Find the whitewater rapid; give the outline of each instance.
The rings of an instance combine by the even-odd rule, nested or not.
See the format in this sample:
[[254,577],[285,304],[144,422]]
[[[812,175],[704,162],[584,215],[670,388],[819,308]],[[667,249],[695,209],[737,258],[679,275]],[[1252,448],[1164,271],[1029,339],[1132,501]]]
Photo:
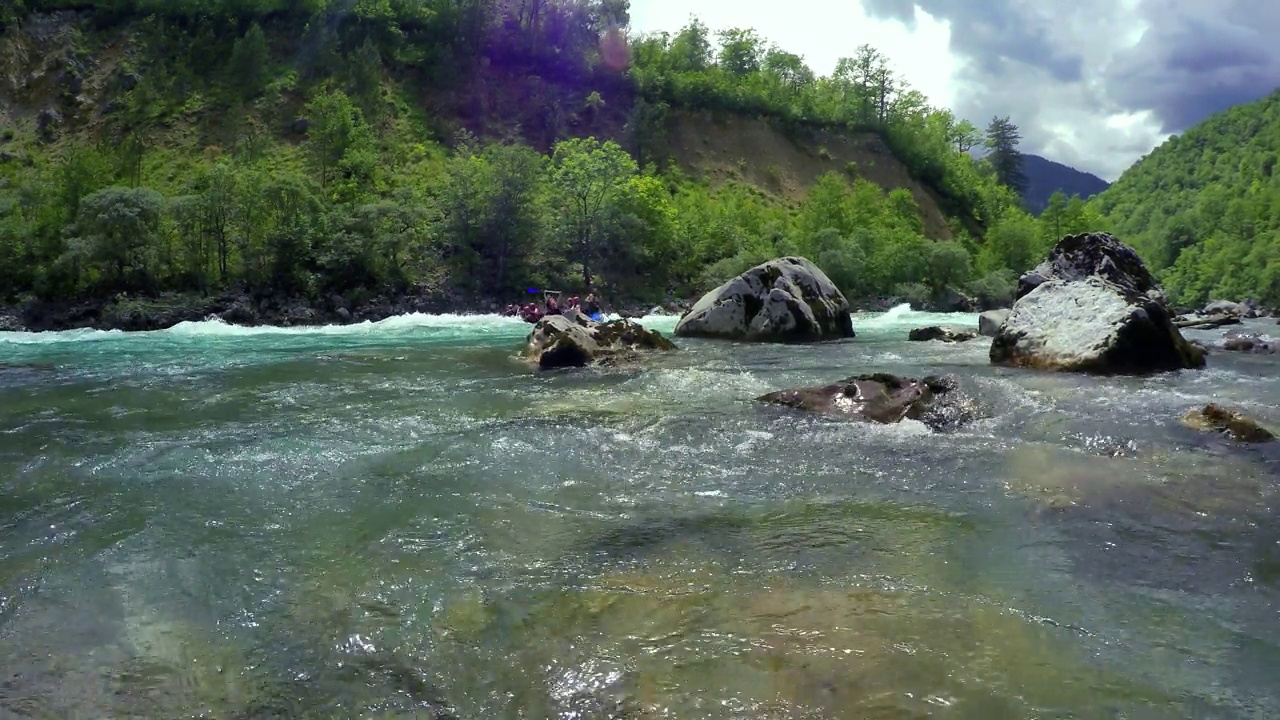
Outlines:
[[[290,327],[270,326],[245,326],[229,324],[219,319],[179,323],[165,330],[132,332],[88,329],[40,332],[0,332],[0,345],[32,345],[113,341],[177,340],[211,338],[264,338],[273,336],[386,337],[427,337],[435,339],[464,341],[469,338],[502,337],[524,337],[531,327],[520,318],[493,314],[434,314],[411,313],[373,322]],[[977,324],[977,314],[933,313],[914,310],[909,304],[900,304],[883,313],[857,313],[852,315],[856,332],[873,334],[939,324],[972,326]],[[673,333],[680,316],[673,315],[651,315],[636,319],[645,326],[668,334]],[[615,320],[620,316],[610,315],[606,319]]]

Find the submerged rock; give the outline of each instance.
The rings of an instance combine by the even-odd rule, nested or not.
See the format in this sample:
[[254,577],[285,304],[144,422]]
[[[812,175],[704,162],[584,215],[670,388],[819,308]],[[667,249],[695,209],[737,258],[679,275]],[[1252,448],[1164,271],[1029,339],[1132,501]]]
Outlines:
[[1194,429],[1225,434],[1237,441],[1252,443],[1269,442],[1275,440],[1275,435],[1255,421],[1235,411],[1224,408],[1211,402],[1203,408],[1188,412],[1182,419],[1183,424]]
[[979,316],[979,335],[990,337],[994,337],[997,333],[1000,327],[1007,319],[1011,313],[1011,309],[996,309],[983,312]]
[[1278,351],[1275,343],[1265,340],[1261,336],[1254,334],[1247,334],[1228,337],[1221,344],[1221,348],[1226,351],[1256,354],[1274,354]]
[[631,320],[623,319],[600,323],[594,322],[579,312],[571,310],[561,315],[551,315],[539,320],[528,337],[524,355],[543,369],[586,366],[590,364],[632,359],[641,351],[673,351],[677,347],[666,337]]
[[953,429],[969,422],[977,416],[976,406],[971,399],[959,392],[955,380],[948,377],[905,378],[885,373],[876,373],[856,376],[825,386],[778,391],[761,396],[758,401],[814,412],[888,424],[897,423],[904,419],[917,420],[936,430]]
[[675,329],[675,336],[719,338],[763,342],[807,342],[854,336],[848,301],[825,274],[809,260],[798,257],[783,257],[754,267],[703,296],[681,319]]
[[998,328],[990,352],[991,363],[1065,371],[1138,374],[1204,366],[1204,353],[1186,341],[1175,326],[1165,305],[1163,292],[1132,249],[1103,232],[1063,237],[1045,262],[1021,278],[1018,298],[1007,320]]
[[909,336],[909,341],[929,341],[938,340],[948,343],[964,342],[977,338],[977,333],[971,330],[952,327],[930,326],[922,328],[917,328],[910,331]]

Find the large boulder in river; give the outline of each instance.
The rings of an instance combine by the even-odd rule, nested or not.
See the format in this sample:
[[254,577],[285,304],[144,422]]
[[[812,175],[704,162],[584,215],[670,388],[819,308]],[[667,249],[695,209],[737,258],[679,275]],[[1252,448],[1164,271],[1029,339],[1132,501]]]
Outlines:
[[592,321],[580,312],[569,310],[563,314],[546,316],[536,323],[527,340],[524,355],[543,369],[574,367],[632,359],[644,351],[666,351],[675,349],[675,345],[659,332],[648,329],[631,320],[623,319],[600,323]]
[[1200,367],[1205,363],[1203,352],[1186,341],[1174,325],[1164,301],[1164,293],[1133,250],[1105,232],[1067,236],[1056,245],[1045,262],[1021,278],[1017,301],[993,340],[989,356],[994,364],[1080,372],[1137,374]]
[[1008,309],[994,309],[983,312],[979,316],[979,334],[983,336],[994,337],[997,333],[1000,327],[1010,315],[1011,311]]
[[1240,303],[1224,300],[1210,301],[1200,312],[1200,315],[1207,316],[1217,316],[1221,315],[1237,317],[1243,317],[1248,314],[1251,308]]
[[885,373],[876,373],[857,376],[824,386],[779,391],[761,396],[758,401],[812,412],[886,424],[896,423],[904,419],[917,420],[936,430],[953,429],[969,422],[977,416],[976,406],[971,399],[959,392],[955,381],[948,377],[905,378]]
[[783,257],[754,267],[703,296],[681,319],[674,330],[676,336],[719,338],[763,342],[807,342],[854,336],[848,301],[825,274],[809,260],[798,257]]
[[1050,252],[1047,258],[1034,269],[1020,276],[1016,299],[1020,299],[1045,282],[1056,279],[1064,282],[1079,281],[1098,276],[1128,294],[1146,296],[1164,305],[1167,301],[1156,280],[1133,249],[1107,233],[1084,233],[1063,237]]

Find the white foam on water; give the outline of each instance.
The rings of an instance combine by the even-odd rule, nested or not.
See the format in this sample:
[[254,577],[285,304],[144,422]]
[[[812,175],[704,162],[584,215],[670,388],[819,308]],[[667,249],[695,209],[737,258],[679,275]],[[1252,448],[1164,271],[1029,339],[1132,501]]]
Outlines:
[[[435,335],[457,335],[461,337],[480,335],[523,335],[530,326],[520,318],[493,314],[441,314],[409,313],[374,322],[367,321],[349,324],[285,327],[268,325],[251,327],[231,324],[216,318],[200,321],[184,321],[164,330],[131,332],[86,329],[38,332],[0,332],[0,345],[34,345],[148,338],[166,339],[207,338],[241,338],[271,336],[370,336],[382,334],[412,334],[422,331]],[[880,314],[860,313],[853,316],[856,330],[885,330],[916,327],[934,324],[977,325],[977,314],[931,313],[914,311],[909,304],[902,304]],[[673,315],[652,315],[636,319],[644,326],[668,334],[672,334],[680,317]],[[607,320],[619,319],[617,315],[608,315]]]
[[87,329],[52,332],[0,332],[0,344],[27,345],[36,345],[56,343],[80,342],[104,340],[123,337],[125,333],[118,330],[111,330],[107,331]]
[[499,315],[477,315],[455,314],[435,315],[420,313],[412,313],[390,317],[376,322],[367,321],[342,325],[327,325],[294,327],[262,326],[251,327],[232,325],[216,319],[197,322],[183,322],[163,331],[154,331],[156,335],[164,334],[179,337],[218,336],[243,337],[270,335],[310,335],[355,336],[421,330],[483,332],[523,330],[529,325],[519,318]]
[[488,334],[523,334],[530,326],[519,318],[491,314],[487,315],[410,313],[391,317],[375,322],[366,321],[352,324],[285,327],[265,325],[252,327],[230,324],[220,319],[181,322],[165,330],[130,332],[85,329],[41,332],[0,332],[0,344],[36,345],[40,344],[147,338],[155,339],[208,338],[237,338],[269,336],[363,336],[400,333],[409,334],[422,330],[463,335]]
[[977,329],[978,324],[978,313],[946,313],[915,311],[909,303],[902,303],[883,313],[856,313],[852,315],[855,332],[907,329],[937,325],[946,325]]

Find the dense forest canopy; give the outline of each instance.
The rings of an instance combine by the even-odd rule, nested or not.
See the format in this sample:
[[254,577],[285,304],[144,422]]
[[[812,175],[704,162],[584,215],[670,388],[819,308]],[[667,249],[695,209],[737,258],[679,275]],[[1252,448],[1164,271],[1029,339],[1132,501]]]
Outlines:
[[[872,46],[862,45],[825,77],[749,28],[713,33],[696,19],[674,34],[630,34],[626,0],[46,0],[28,3],[8,6],[0,49],[6,100],[23,121],[0,136],[0,296],[56,299],[241,289],[257,294],[358,295],[451,288],[474,297],[509,299],[530,286],[603,289],[616,300],[688,296],[769,257],[795,252],[815,259],[845,290],[858,297],[890,294],[921,301],[959,289],[996,300],[1010,295],[1013,281],[1060,234],[1095,227],[1097,219],[1082,201],[1058,196],[1038,221],[1020,210],[1017,194],[999,181],[1017,181],[1016,126],[1001,118],[986,132],[927,102]],[[665,138],[682,112],[760,117],[799,142],[815,128],[878,133],[915,177],[934,189],[952,220],[952,241],[927,238],[912,193],[878,187],[853,166],[830,171],[800,198],[787,199],[749,185],[685,176],[672,161]],[[969,150],[986,142],[1003,164],[973,159]]]
[[1280,118],[1280,91],[1258,102],[1229,109],[1171,139],[1133,166],[1110,188],[1090,203],[1116,232],[1129,239],[1160,276],[1173,297],[1191,304],[1213,299],[1254,299],[1273,306],[1280,305]]

